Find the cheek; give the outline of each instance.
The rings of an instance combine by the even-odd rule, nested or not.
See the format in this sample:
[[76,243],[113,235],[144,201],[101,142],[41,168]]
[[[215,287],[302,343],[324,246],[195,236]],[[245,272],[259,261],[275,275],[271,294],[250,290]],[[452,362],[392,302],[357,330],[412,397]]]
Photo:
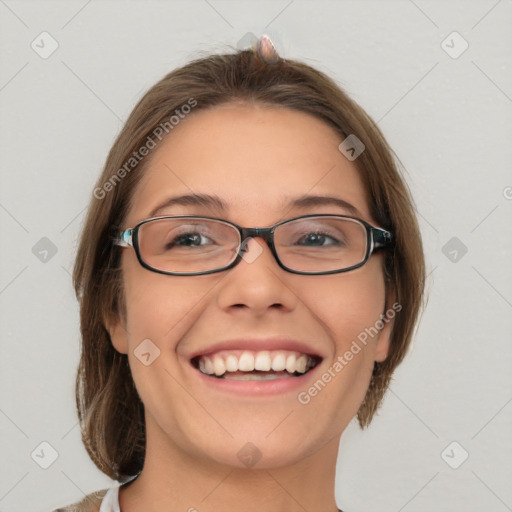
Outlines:
[[[329,340],[330,352],[321,372],[317,376],[317,380],[310,382],[311,386],[302,390],[298,397],[300,403],[303,407],[304,420],[309,432],[325,429],[321,436],[329,438],[342,432],[357,413],[368,389],[374,364],[374,349],[377,337],[365,343],[358,342],[358,337],[365,329],[375,325],[384,309],[385,297],[383,280],[377,269],[373,269],[369,267],[350,273],[327,276],[325,280],[316,279],[297,292],[314,321],[324,341]],[[317,423],[318,418],[325,418],[325,423]]]
[[331,276],[321,276],[326,279],[318,279],[303,290],[302,295],[304,304],[321,322],[335,343],[336,353],[344,352],[350,345],[364,330],[374,326],[379,319],[385,308],[385,288],[383,275],[378,261],[371,261],[361,268],[345,274],[335,274]]
[[314,399],[314,406],[320,415],[331,410],[333,424],[346,426],[356,413],[367,391],[374,364],[374,355],[378,334],[372,337],[367,334],[374,328],[385,308],[385,285],[381,268],[378,263],[369,262],[366,266],[353,272],[328,277],[324,282],[319,280],[309,287],[309,291],[304,290],[303,297],[307,297],[306,306],[316,318],[332,342],[332,358],[329,366],[318,379],[327,382],[327,392],[317,392],[317,389],[323,389],[323,385],[310,390]]
[[179,366],[175,358],[177,347],[180,341],[200,316],[203,310],[204,301],[209,299],[208,288],[202,283],[193,282],[189,279],[156,274],[142,269],[135,269],[133,274],[126,273],[126,294],[127,302],[129,362],[136,389],[145,406],[151,411],[157,411],[161,406],[162,397],[172,390],[171,396],[166,396],[165,401],[169,403],[171,409],[179,407],[179,387],[170,375],[179,370]]
[[130,347],[132,351],[139,342],[146,338],[154,339],[157,345],[165,339],[179,339],[180,328],[182,328],[198,315],[203,303],[208,297],[207,288],[199,277],[194,280],[184,277],[167,276],[148,271],[139,265],[135,258],[127,258],[125,264],[125,290],[128,325],[128,330],[130,337]]

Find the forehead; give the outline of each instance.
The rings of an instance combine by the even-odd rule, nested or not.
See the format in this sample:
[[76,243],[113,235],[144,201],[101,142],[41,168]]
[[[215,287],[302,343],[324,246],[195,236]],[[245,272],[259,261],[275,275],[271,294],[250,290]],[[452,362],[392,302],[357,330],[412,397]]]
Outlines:
[[[128,222],[137,222],[144,219],[169,197],[187,194],[206,194],[220,197],[226,206],[222,217],[242,224],[263,226],[281,220],[286,210],[288,215],[309,213],[303,209],[290,209],[287,201],[307,195],[337,197],[353,205],[364,219],[371,221],[365,191],[357,168],[341,154],[337,147],[343,140],[330,126],[311,115],[283,108],[228,104],[191,114],[175,127],[168,137],[162,140],[153,151],[143,177],[134,194]],[[166,209],[168,214],[208,214],[208,207],[173,207]],[[323,209],[325,213],[355,214],[332,206]]]

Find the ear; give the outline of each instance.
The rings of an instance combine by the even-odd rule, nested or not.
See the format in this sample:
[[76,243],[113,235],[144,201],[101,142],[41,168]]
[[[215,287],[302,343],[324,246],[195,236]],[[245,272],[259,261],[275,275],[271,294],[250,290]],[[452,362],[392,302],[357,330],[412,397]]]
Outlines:
[[385,311],[382,321],[384,324],[383,328],[380,330],[379,335],[375,349],[375,362],[383,362],[387,358],[389,351],[390,347],[391,335],[393,327],[394,320],[387,317]]
[[126,328],[126,324],[125,320],[118,315],[116,315],[104,320],[105,327],[109,333],[112,344],[116,350],[122,354],[128,354],[128,333]]
[[395,299],[395,294],[390,290],[387,295],[386,308],[381,317],[381,321],[383,325],[380,331],[375,350],[375,362],[382,362],[387,359],[390,350],[392,331],[393,333],[394,320],[396,315],[402,308],[400,304]]

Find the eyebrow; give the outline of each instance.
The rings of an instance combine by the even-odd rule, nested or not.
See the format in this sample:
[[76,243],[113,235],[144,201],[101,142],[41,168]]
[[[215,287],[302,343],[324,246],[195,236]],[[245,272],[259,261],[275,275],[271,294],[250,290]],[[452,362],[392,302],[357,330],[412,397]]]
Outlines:
[[172,206],[191,206],[209,208],[218,211],[223,211],[227,210],[227,204],[221,199],[218,196],[205,194],[187,194],[168,198],[151,211],[150,217],[154,217],[162,210]]
[[[148,216],[152,217],[156,216],[163,210],[172,206],[190,206],[208,208],[220,212],[226,212],[229,208],[227,203],[216,195],[202,194],[187,194],[168,198],[153,209]],[[347,211],[352,215],[361,216],[361,214],[357,208],[342,198],[331,196],[305,195],[290,200],[284,206],[290,208],[303,209],[321,206],[334,206],[342,208]]]

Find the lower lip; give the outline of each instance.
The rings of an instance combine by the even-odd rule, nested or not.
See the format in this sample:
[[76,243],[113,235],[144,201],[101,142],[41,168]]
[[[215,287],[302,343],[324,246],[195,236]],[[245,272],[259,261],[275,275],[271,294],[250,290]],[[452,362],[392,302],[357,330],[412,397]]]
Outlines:
[[321,363],[319,363],[306,373],[300,376],[287,377],[270,380],[259,380],[245,381],[225,379],[207,376],[199,370],[192,366],[194,372],[207,387],[224,392],[232,393],[244,396],[270,396],[303,390],[308,386],[308,382],[314,377]]

